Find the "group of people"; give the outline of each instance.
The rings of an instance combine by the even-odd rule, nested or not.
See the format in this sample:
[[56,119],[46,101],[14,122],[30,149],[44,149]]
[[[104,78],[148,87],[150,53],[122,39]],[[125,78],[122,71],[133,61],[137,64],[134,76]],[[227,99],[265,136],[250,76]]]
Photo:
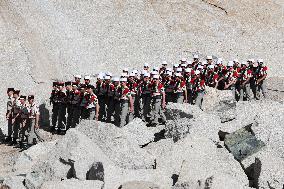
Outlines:
[[39,118],[40,114],[38,105],[36,104],[34,99],[34,95],[25,96],[20,94],[20,90],[17,90],[13,88],[8,88],[7,93],[8,97],[7,106],[6,118],[8,122],[8,134],[5,140],[12,145],[20,145],[21,148],[26,148],[36,144],[39,140],[37,129],[39,128]]
[[120,127],[124,126],[135,117],[139,117],[150,126],[154,126],[165,123],[166,119],[163,110],[168,102],[195,104],[201,108],[206,86],[213,87],[222,90],[231,90],[237,100],[249,100],[253,98],[259,99],[260,91],[265,98],[267,91],[265,83],[265,79],[267,75],[267,68],[264,64],[262,59],[255,60],[251,59],[240,63],[237,59],[229,61],[225,66],[222,59],[213,60],[212,56],[207,56],[205,61],[200,61],[199,56],[194,54],[192,62],[183,57],[179,63],[169,67],[165,60],[160,67],[154,67],[151,71],[147,62],[141,71],[124,69],[119,77],[114,77],[110,72],[98,74],[95,82],[91,85],[91,76],[87,75],[82,78],[81,75],[76,75],[74,81],[62,82],[54,82],[52,91],[50,101],[53,106],[52,123],[52,130],[63,134],[68,129],[76,126],[81,119],[86,119],[111,122]]
[[[200,61],[198,55],[194,55],[192,61],[182,58],[179,63],[169,67],[166,61],[162,62],[161,66],[150,69],[149,65],[146,63],[141,71],[124,69],[119,77],[115,77],[110,72],[104,73],[99,73],[96,77],[94,84],[91,83],[91,76],[87,75],[82,79],[81,75],[76,75],[74,81],[62,82],[53,82],[53,87],[50,98],[50,102],[52,106],[52,118],[51,131],[59,134],[63,134],[70,128],[74,128],[83,119],[95,120],[113,123],[119,127],[122,127],[136,117],[140,118],[150,126],[155,126],[159,124],[164,124],[166,120],[163,110],[168,102],[194,104],[198,106],[202,109],[202,103],[205,92],[206,86],[216,88],[220,90],[231,90],[236,99],[241,101],[245,100],[258,99],[261,91],[265,99],[267,91],[265,81],[267,74],[267,68],[264,64],[262,58],[256,61],[252,59],[240,63],[237,59],[230,61],[225,66],[221,58],[213,60],[211,56],[207,56],[205,61]],[[38,134],[40,112],[33,95],[26,96],[20,95],[20,91],[13,88],[8,88],[7,93],[8,96],[6,117],[8,121],[8,135],[5,140],[13,145],[17,144],[30,146],[37,143],[39,139]]]

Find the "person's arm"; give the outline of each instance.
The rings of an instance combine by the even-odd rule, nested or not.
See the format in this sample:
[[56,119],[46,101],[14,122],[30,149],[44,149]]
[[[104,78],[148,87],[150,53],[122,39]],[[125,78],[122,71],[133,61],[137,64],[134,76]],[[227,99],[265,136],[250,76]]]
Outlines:
[[133,99],[131,95],[129,95],[130,107],[130,112],[133,112],[134,110],[133,106],[134,102],[133,104]]
[[184,102],[187,103],[187,98],[188,100],[187,95],[188,95],[187,92],[187,87],[185,86],[184,94],[185,94],[184,98]]
[[166,105],[166,101],[165,98],[166,100],[165,96],[166,96],[164,91],[163,93],[162,91],[162,108],[165,109]]
[[267,74],[266,74],[257,80],[257,84],[258,84],[267,77]]
[[96,105],[96,116],[95,116],[97,121],[98,121],[99,115],[99,113],[100,107],[98,103]]
[[35,128],[39,128],[39,118],[40,114],[36,114],[35,121]]

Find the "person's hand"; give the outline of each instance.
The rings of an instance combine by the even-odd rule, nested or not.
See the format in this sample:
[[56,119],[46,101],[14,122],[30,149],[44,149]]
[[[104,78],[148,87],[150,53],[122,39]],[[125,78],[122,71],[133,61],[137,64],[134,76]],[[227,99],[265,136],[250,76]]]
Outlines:
[[132,107],[130,107],[130,112],[133,113],[134,112],[134,108]]
[[98,113],[95,117],[95,120],[98,121],[99,117]]
[[39,124],[36,124],[35,127],[37,129],[39,129]]

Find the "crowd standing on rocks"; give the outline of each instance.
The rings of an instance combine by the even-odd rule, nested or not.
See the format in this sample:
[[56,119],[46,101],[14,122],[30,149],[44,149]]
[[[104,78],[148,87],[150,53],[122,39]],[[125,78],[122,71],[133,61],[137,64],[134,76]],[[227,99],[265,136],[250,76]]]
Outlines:
[[[87,119],[103,121],[122,127],[132,120],[136,117],[140,118],[150,126],[156,126],[159,124],[165,124],[166,120],[164,113],[165,105],[170,102],[195,104],[202,109],[203,98],[206,92],[204,87],[208,86],[222,90],[231,90],[236,99],[242,101],[254,98],[258,99],[261,91],[265,99],[267,91],[265,80],[267,73],[267,68],[263,63],[262,59],[256,60],[250,59],[246,62],[239,63],[237,59],[228,62],[225,66],[221,57],[214,61],[212,56],[207,56],[205,61],[200,61],[199,56],[194,54],[192,62],[183,57],[178,64],[174,64],[172,68],[168,67],[168,63],[164,61],[161,67],[155,67],[151,70],[146,62],[142,71],[124,69],[120,77],[114,77],[110,72],[104,73],[99,73],[95,85],[91,85],[91,76],[88,75],[84,76],[84,83],[81,82],[81,75],[75,75],[75,81],[61,82],[54,82],[50,102],[53,106],[51,131],[60,134],[64,134],[69,128],[73,128],[83,119]],[[9,131],[6,140],[13,145],[17,144],[17,139],[21,147],[25,141],[29,146],[38,142],[37,131],[39,127],[39,110],[37,105],[34,101],[34,95],[26,96],[20,95],[20,91],[10,87],[7,92],[8,96],[7,111],[8,128]]]

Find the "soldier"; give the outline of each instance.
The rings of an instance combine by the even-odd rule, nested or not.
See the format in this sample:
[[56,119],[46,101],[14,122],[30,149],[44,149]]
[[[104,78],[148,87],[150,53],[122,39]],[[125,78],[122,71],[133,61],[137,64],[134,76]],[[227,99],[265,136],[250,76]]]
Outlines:
[[12,113],[13,135],[13,140],[11,144],[12,145],[13,145],[17,144],[17,140],[19,136],[20,124],[21,124],[20,111],[21,102],[20,101],[20,90],[15,90],[13,95],[14,99],[13,104]]
[[78,84],[77,82],[73,82],[72,85],[72,96],[71,103],[72,109],[71,107],[72,113],[71,112],[72,116],[73,114],[71,124],[71,128],[75,128],[76,125],[79,124],[80,117],[81,113],[80,102],[81,104],[81,92],[79,88],[78,89]]
[[114,84],[114,110],[115,112],[114,117],[114,121],[116,126],[120,126],[120,113],[121,109],[120,104],[120,90],[119,92],[120,86],[120,81],[119,83],[120,79],[117,77],[116,76],[113,80]]
[[183,67],[180,65],[185,64],[186,64],[187,60],[186,58],[182,58],[180,61],[179,67]]
[[244,92],[246,95],[246,99],[249,100],[251,99],[251,95],[250,82],[249,83],[251,76],[252,78],[252,70],[247,67],[246,62],[242,62],[241,64],[240,79],[239,78],[240,82],[240,101],[243,101],[244,99]]
[[127,116],[130,111],[131,114],[134,110],[133,104],[133,100],[129,89],[127,86],[127,79],[125,78],[121,78],[120,81],[121,84],[119,89],[120,99],[121,110],[120,115],[120,127],[122,127],[126,125],[127,121]]
[[74,83],[78,86],[76,87],[80,88],[81,80],[81,75],[75,75],[74,80],[75,80]]
[[191,81],[193,90],[193,94],[194,93],[196,97],[195,104],[196,105],[201,109],[202,109],[202,103],[205,92],[205,81],[201,79],[200,72],[201,71],[197,70],[195,72],[195,76],[193,77]]
[[8,98],[7,103],[7,107],[6,118],[8,122],[8,134],[6,139],[5,142],[11,142],[12,140],[13,129],[12,118],[12,114],[14,98],[13,97],[14,92],[14,88],[8,88],[7,91]]
[[186,68],[185,71],[184,80],[186,85],[187,95],[187,102],[191,104],[193,103],[193,99],[192,86],[191,82],[190,82],[192,78],[192,71],[194,71],[190,68]]
[[172,102],[174,101],[173,96],[174,98],[174,92],[175,82],[173,78],[172,80],[172,72],[168,71],[166,77],[164,79],[163,84],[165,89],[166,103]]
[[58,92],[56,94],[56,101],[58,104],[58,113],[55,124],[58,120],[57,130],[58,134],[64,134],[66,131],[66,98],[66,94],[64,86],[64,82],[59,82],[58,85]]
[[66,101],[67,115],[68,113],[67,119],[66,130],[67,130],[71,127],[73,115],[72,105],[71,103],[73,95],[72,86],[71,87],[72,82],[70,81],[66,82],[65,81],[66,95]]
[[134,79],[135,75],[134,73],[130,73],[128,78],[127,87],[129,88],[131,96],[132,96],[132,100],[133,100],[135,106],[134,107],[134,112],[131,112],[129,115],[129,122],[133,120],[134,119],[134,115],[137,115],[138,113],[138,109],[139,109],[137,100],[136,96],[137,98],[137,92],[138,86],[137,81],[136,83]]
[[165,93],[164,86],[160,83],[159,76],[160,75],[154,75],[153,78],[153,82],[151,86],[151,94],[153,111],[151,124],[150,125],[155,127],[156,126],[159,124],[159,118],[161,118],[162,122],[162,124],[165,124],[166,120],[166,118],[162,110],[162,108],[165,109],[166,104],[165,97]]
[[150,75],[149,73],[145,73],[144,75],[143,82],[142,82],[140,87],[142,99],[143,109],[143,114],[142,119],[143,121],[147,121],[150,116],[151,108],[151,98],[150,83],[151,85],[150,79]]
[[173,102],[179,103],[183,103],[183,102],[187,103],[187,93],[186,84],[183,78],[181,72],[180,74],[179,72],[175,74],[175,82],[174,91],[175,101]]
[[193,57],[192,68],[196,69],[199,62],[199,57],[196,53]]
[[210,87],[212,87],[217,88],[218,80],[219,76],[218,75],[214,70],[214,65],[209,65],[208,68],[206,79],[206,81],[205,79],[207,85]]
[[28,144],[29,146],[37,144],[40,139],[37,131],[39,128],[39,117],[40,115],[39,108],[35,102],[34,99],[34,95],[29,95],[28,98],[28,104],[29,116],[27,121],[28,129]]
[[104,76],[101,74],[99,74],[99,76],[97,78],[95,94],[96,94],[98,98],[98,102],[100,107],[99,117],[99,121],[101,121],[105,119],[106,117],[106,107],[105,96],[106,90],[104,80]]
[[238,76],[238,74],[233,68],[233,62],[231,61],[229,61],[227,68],[227,72],[225,76],[225,85],[224,89],[226,90],[227,89],[231,90],[232,92],[233,97],[236,97],[236,88],[235,84],[236,84]]
[[87,109],[85,108],[88,100],[88,93],[86,91],[86,87],[88,87],[84,84],[82,84],[80,90],[80,105],[81,119],[88,119],[89,115],[87,114],[89,113]]
[[211,65],[213,64],[213,60],[212,56],[207,56],[206,59],[206,64]]
[[159,71],[159,73],[163,78],[163,76],[166,72],[167,64],[169,64],[165,61],[163,61],[162,64],[162,66]]
[[105,82],[103,86],[103,89],[104,93],[103,91],[105,98],[105,102],[107,106],[106,120],[107,122],[111,122],[111,117],[114,111],[113,101],[114,87],[113,83],[111,83],[110,79],[112,78],[109,76],[105,76]]
[[89,112],[88,115],[89,116],[88,119],[91,120],[97,120],[98,122],[99,116],[99,108],[98,99],[96,95],[95,96],[94,91],[95,87],[93,85],[89,85],[87,86],[88,100],[85,107],[88,111]]
[[90,79],[92,78],[88,75],[87,74],[84,78],[85,85],[88,86],[90,83]]
[[19,143],[20,141],[20,148],[22,148],[24,147],[24,143],[27,141],[28,135],[28,126],[27,122],[29,115],[29,110],[26,103],[26,96],[21,95],[19,99],[20,101],[19,114],[17,115],[20,119],[20,130],[19,134],[20,138]]
[[50,130],[51,132],[55,132],[55,131],[57,120],[59,108],[59,103],[57,101],[57,94],[59,90],[58,89],[58,82],[53,82],[53,89],[51,93],[50,99],[50,103],[52,106],[52,125]]
[[147,72],[149,72],[149,65],[150,64],[146,63],[144,65],[144,70]]
[[256,75],[257,79],[256,81],[257,89],[258,92],[259,94],[261,89],[264,98],[267,98],[267,92],[266,83],[267,71],[268,70],[267,66],[264,66],[263,63],[263,59],[260,59],[256,62],[258,62],[258,66]]

